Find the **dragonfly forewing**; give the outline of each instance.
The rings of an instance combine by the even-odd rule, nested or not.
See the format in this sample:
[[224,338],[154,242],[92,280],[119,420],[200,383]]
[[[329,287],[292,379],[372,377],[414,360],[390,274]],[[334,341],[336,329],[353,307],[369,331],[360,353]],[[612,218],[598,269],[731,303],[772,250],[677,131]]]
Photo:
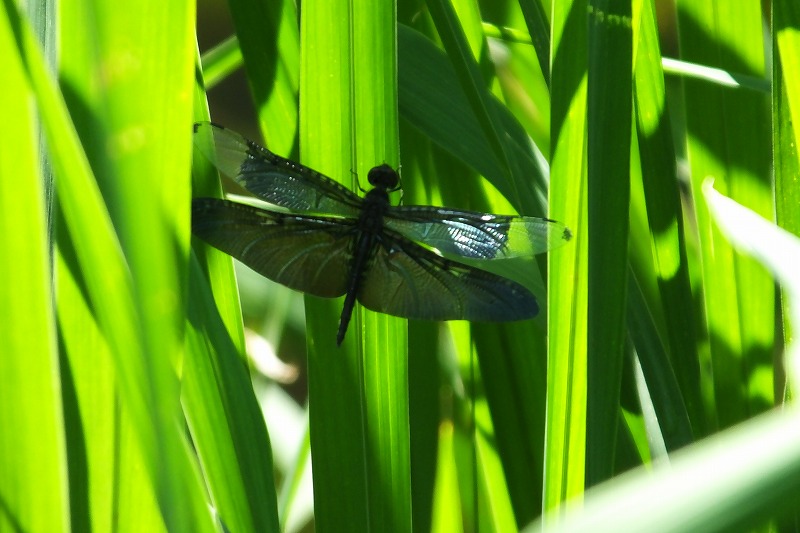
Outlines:
[[195,123],[195,145],[222,173],[259,198],[269,203],[295,211],[352,217],[358,216],[361,199],[342,185],[314,170],[279,156],[234,132],[210,122]]
[[495,215],[477,212],[425,206],[401,206],[392,208],[386,216],[384,222],[385,226],[415,241],[422,242],[446,255],[454,255],[474,259],[503,259],[532,256],[559,247],[571,238],[569,230],[561,223],[543,218],[503,215]]

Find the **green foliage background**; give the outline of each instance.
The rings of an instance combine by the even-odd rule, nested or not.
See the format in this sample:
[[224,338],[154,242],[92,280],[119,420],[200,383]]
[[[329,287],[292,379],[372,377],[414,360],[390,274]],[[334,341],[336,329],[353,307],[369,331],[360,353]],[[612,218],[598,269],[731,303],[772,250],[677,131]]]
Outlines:
[[[778,273],[782,289],[797,284],[795,239],[772,245],[775,227],[761,226],[714,190],[796,234],[800,231],[797,132],[800,118],[800,8],[794,0],[774,0],[768,14],[757,1],[683,0],[657,6],[662,16],[674,9],[681,62],[663,61],[655,7],[649,0],[536,2],[305,0],[300,14],[291,0],[228,2],[237,37],[199,57],[193,2],[42,2],[26,5],[4,0],[0,17],[0,309],[0,531],[264,531],[308,529],[362,531],[506,531],[517,529],[692,531],[792,527],[800,482],[800,426],[792,399],[791,304],[767,270]],[[405,202],[552,217],[568,224],[575,238],[544,258],[503,267],[502,273],[530,286],[541,297],[543,313],[533,321],[505,325],[415,323],[358,310],[341,350],[333,342],[341,302],[306,298],[304,320],[286,291],[258,288],[240,271],[241,305],[231,258],[190,240],[190,197],[222,194],[215,171],[192,151],[191,122],[210,118],[205,91],[242,64],[263,138],[276,153],[292,156],[358,190],[355,176],[384,161],[402,169]],[[306,328],[308,411],[304,414],[287,394],[249,369],[240,307],[258,332],[288,352],[298,323]],[[763,259],[764,265],[734,250],[729,239]],[[313,512],[307,483],[313,453]]]

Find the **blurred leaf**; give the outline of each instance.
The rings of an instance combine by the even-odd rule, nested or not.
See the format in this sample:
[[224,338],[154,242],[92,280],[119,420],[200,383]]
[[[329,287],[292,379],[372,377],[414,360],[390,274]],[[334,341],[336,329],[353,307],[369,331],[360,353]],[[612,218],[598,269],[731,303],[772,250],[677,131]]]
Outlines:
[[[196,468],[178,424],[179,402],[175,365],[182,339],[181,245],[176,246],[175,228],[184,227],[183,236],[188,233],[188,213],[171,209],[183,195],[188,202],[188,187],[164,182],[158,176],[186,174],[189,145],[176,141],[189,136],[164,125],[189,113],[188,101],[183,106],[167,101],[167,96],[181,91],[165,90],[191,81],[191,48],[188,6],[177,3],[168,8],[144,4],[135,20],[147,21],[148,38],[124,17],[101,14],[92,21],[94,39],[117,69],[104,71],[107,83],[98,94],[98,85],[81,84],[92,79],[86,72],[97,72],[98,56],[76,35],[75,48],[64,59],[64,73],[79,64],[86,68],[80,81],[65,75],[71,105],[80,92],[83,105],[70,109],[82,131],[92,119],[91,152],[87,159],[70,120],[65,103],[53,85],[24,24],[17,22],[16,44],[23,57],[48,142],[64,222],[59,229],[59,248],[63,251],[74,246],[74,258],[64,262],[86,296],[110,350],[88,351],[97,347],[97,336],[81,337],[64,332],[65,352],[79,382],[69,383],[69,416],[80,416],[92,429],[81,435],[81,424],[69,426],[68,442],[77,469],[69,487],[76,490],[85,485],[82,478],[109,480],[110,458],[118,459],[124,490],[105,492],[108,503],[89,509],[86,498],[75,492],[76,524],[105,524],[110,512],[125,523],[136,523],[146,529],[161,528],[161,520],[172,530],[204,531],[212,526]],[[118,424],[100,428],[93,424],[112,419],[116,403],[101,404],[110,412],[83,418],[78,409],[88,406],[96,388],[101,398],[108,398],[105,382],[96,387],[81,380],[95,375],[84,371],[84,357],[110,354],[124,414]],[[92,439],[91,455],[83,457],[82,439],[98,436],[94,429],[105,431],[114,452],[110,454]],[[71,299],[83,321],[88,316],[78,296]],[[59,315],[72,312],[68,301],[58,302]],[[160,515],[153,513],[152,496],[156,494]],[[95,116],[88,112],[95,105],[103,109]],[[185,505],[175,506],[170,502],[179,497]],[[166,49],[173,53],[156,55],[153,51]],[[61,326],[75,324],[64,319]],[[74,17],[63,22],[68,28]],[[141,100],[129,99],[134,92]]]
[[64,531],[69,529],[69,499],[67,473],[63,466],[67,461],[61,389],[57,380],[59,369],[52,282],[49,266],[45,198],[36,145],[35,113],[31,105],[18,105],[34,98],[25,69],[24,58],[13,33],[20,31],[20,22],[15,13],[5,10],[0,15],[0,50],[4,50],[4,64],[0,72],[0,102],[7,125],[0,134],[0,233],[0,308],[5,319],[0,322],[0,369],[4,382],[0,396],[0,425],[3,429],[0,438],[0,529],[24,531]]
[[[565,515],[558,527],[546,527],[547,532],[575,532],[604,530],[661,532],[672,531],[698,531],[717,532],[755,528],[797,506],[800,475],[800,422],[796,408],[786,411],[773,411],[677,452],[669,465],[651,470],[644,467],[623,475],[588,492],[583,507]],[[541,524],[532,524],[526,531],[541,531]]]

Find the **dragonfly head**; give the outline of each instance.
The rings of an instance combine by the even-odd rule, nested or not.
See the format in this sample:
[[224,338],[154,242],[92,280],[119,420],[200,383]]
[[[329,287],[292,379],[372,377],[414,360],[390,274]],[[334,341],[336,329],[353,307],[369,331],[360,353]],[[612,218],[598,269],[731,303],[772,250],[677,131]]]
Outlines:
[[396,171],[390,166],[384,163],[371,169],[368,174],[368,181],[372,186],[384,189],[388,191],[392,191],[398,189],[399,179]]

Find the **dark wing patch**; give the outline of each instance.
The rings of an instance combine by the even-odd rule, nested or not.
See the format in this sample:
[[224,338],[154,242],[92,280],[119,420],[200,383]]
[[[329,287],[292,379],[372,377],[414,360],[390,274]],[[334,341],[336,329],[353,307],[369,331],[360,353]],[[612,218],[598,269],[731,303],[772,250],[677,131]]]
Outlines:
[[292,210],[352,217],[358,217],[361,198],[338,183],[314,170],[279,156],[234,132],[210,122],[195,123],[194,143],[196,147],[224,174],[253,194],[266,202]]
[[199,198],[192,201],[192,232],[207,243],[236,258],[249,267],[267,278],[297,290],[321,297],[337,297],[345,293],[351,254],[350,247],[354,225],[345,219],[306,216],[278,213],[224,200],[212,198]]
[[501,215],[426,206],[400,206],[390,208],[384,219],[385,226],[412,240],[420,242],[437,249],[442,253],[476,259],[504,259],[518,257],[529,257],[557,247],[569,240],[571,235],[564,225],[555,221],[543,218]]
[[359,302],[367,308],[382,313],[414,319],[437,320],[465,320],[490,322],[522,320],[535,316],[539,309],[535,298],[525,287],[505,278],[443,258],[399,235],[386,231],[363,275],[358,296]]

